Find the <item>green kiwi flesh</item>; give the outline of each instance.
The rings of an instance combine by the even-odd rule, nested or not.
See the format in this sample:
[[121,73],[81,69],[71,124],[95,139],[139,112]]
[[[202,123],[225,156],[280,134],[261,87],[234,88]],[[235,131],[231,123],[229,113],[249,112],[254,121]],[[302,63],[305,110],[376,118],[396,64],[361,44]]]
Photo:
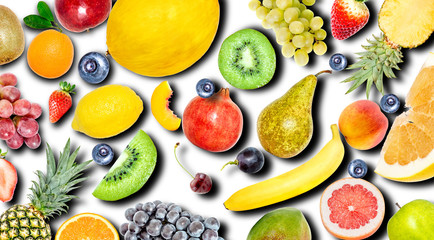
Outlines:
[[254,89],[259,88],[267,84],[272,78],[274,74],[276,66],[276,55],[273,47],[265,35],[258,31],[251,29],[244,29],[234,33],[224,40],[221,47],[218,58],[218,64],[220,72],[227,82],[233,86],[240,89]]
[[153,172],[156,164],[157,156],[157,152],[154,144],[150,137],[143,131],[139,129],[139,131],[127,146],[102,180],[98,185],[92,194],[99,199],[107,201],[115,201],[127,197],[141,189],[145,184]]

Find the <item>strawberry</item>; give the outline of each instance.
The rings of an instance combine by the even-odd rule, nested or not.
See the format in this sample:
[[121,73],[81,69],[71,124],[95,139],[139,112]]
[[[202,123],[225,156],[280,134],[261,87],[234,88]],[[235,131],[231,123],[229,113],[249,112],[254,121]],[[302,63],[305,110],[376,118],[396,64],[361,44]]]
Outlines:
[[369,11],[364,2],[367,0],[335,0],[332,7],[331,16],[331,26],[332,34],[335,39],[342,40],[346,39],[353,35],[366,25],[368,21],[369,17]]
[[13,197],[17,182],[18,179],[16,170],[14,166],[8,161],[4,159],[6,153],[2,153],[0,148],[0,201],[5,202],[6,202],[10,201]]
[[57,90],[52,93],[49,98],[49,119],[51,123],[55,123],[56,122],[69,110],[72,105],[72,100],[70,94],[74,94],[76,92],[73,92],[75,85],[70,85],[69,83],[65,82],[61,82],[59,83],[61,90]]

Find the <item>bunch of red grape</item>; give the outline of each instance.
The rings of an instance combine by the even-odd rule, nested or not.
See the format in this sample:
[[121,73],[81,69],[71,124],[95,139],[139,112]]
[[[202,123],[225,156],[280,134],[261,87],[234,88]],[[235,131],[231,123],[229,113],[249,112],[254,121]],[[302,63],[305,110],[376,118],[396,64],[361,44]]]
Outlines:
[[41,106],[35,103],[31,103],[25,99],[20,99],[21,93],[15,86],[17,83],[17,79],[15,75],[11,73],[7,73],[0,75],[0,139],[5,140],[9,148],[14,149],[18,149],[25,143],[29,148],[34,149],[38,148],[41,143],[41,138],[38,133],[39,129],[39,125],[36,119],[41,115],[42,111]]

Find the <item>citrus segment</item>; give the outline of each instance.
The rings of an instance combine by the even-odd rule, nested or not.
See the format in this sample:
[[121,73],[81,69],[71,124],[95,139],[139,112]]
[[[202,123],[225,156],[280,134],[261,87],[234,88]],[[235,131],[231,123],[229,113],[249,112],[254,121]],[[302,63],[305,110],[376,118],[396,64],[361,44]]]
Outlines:
[[341,239],[362,239],[370,236],[378,230],[384,218],[385,205],[383,197],[380,191],[373,185],[365,180],[352,178],[345,178],[332,183],[323,193],[321,199],[320,206],[322,222],[327,230],[333,235]]
[[412,86],[406,98],[406,106],[410,108],[408,111],[403,113],[396,118],[386,139],[381,152],[381,158],[377,165],[375,172],[383,177],[397,181],[410,182],[421,181],[434,177],[434,112],[434,80],[434,53],[431,53]]
[[114,227],[108,220],[101,216],[96,214],[90,213],[83,213],[74,216],[64,222],[56,233],[55,240],[70,240],[75,239],[98,240],[118,240],[119,236],[117,231]]

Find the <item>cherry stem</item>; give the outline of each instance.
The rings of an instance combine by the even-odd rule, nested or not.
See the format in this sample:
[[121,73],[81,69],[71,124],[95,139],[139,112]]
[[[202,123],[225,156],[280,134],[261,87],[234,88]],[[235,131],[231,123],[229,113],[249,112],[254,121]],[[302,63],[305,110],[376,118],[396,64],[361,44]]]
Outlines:
[[194,177],[191,173],[187,171],[179,161],[176,154],[176,150],[180,143],[179,142],[175,144],[174,151],[175,158],[178,163],[184,170],[185,171],[194,179]]
[[401,205],[400,207],[399,203],[395,203],[396,206],[400,209],[401,209]]
[[321,71],[316,74],[315,77],[317,77],[322,74],[325,73],[329,73],[330,74],[333,72],[330,70],[323,70],[325,71]]
[[227,165],[238,165],[239,163],[239,162],[236,158],[236,160],[228,162],[221,168],[221,172]]

